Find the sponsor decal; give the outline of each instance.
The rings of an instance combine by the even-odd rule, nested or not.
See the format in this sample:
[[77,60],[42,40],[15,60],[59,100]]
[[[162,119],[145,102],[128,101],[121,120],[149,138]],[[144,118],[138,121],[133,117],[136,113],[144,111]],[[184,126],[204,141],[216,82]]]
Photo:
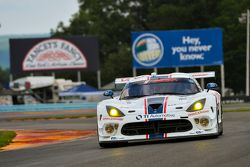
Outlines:
[[201,114],[209,112],[209,110],[201,110],[203,111],[198,111],[191,113],[188,114],[188,116],[192,116]]
[[181,100],[179,101],[186,100],[188,99],[184,97],[182,97],[178,99]]
[[201,131],[200,130],[196,131],[196,134],[201,134],[205,131]]
[[164,113],[160,114],[151,114],[141,115],[137,115],[136,118],[137,120],[146,119],[162,119],[166,120],[163,118],[174,118],[175,116],[175,114],[169,114]]
[[115,120],[122,121],[123,119],[124,118],[116,117],[110,117],[112,118],[108,117],[103,117],[102,120]]
[[205,132],[202,130],[196,130],[198,131],[193,131],[188,134],[203,134]]
[[66,40],[60,39],[50,39],[37,43],[27,54],[23,62],[22,67],[24,71],[38,70],[69,69],[76,69],[87,68],[87,63],[86,59],[84,55],[78,47],[72,43]]
[[137,121],[138,120],[140,120],[144,117],[141,115],[140,115],[136,116]]
[[115,137],[111,137],[111,140],[117,140],[117,138]]
[[144,66],[151,66],[155,65],[162,59],[164,52],[164,48],[161,40],[156,35],[149,33],[145,33],[147,34],[143,34],[136,38],[136,39],[133,44],[132,48],[133,52],[133,56],[138,63]]
[[119,137],[111,136],[110,139],[113,140],[120,140],[125,139],[123,137]]
[[121,82],[127,82],[131,79],[129,78],[121,78],[121,80],[120,78]]
[[178,80],[174,78],[165,78],[167,79],[163,79],[151,80],[152,83],[156,83],[169,82],[175,82]]

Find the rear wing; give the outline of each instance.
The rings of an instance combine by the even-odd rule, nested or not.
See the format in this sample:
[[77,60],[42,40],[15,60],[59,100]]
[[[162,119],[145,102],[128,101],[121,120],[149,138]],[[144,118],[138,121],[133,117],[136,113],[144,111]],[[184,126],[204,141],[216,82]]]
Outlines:
[[152,79],[172,78],[190,77],[197,78],[210,78],[215,77],[215,72],[213,71],[209,71],[211,72],[205,72],[187,73],[177,73],[165,74],[161,74],[157,75],[156,73],[152,73],[151,75],[145,75],[133,77],[120,78],[116,78],[115,81],[115,85],[125,84],[129,82],[133,82],[144,81]]
[[115,84],[125,84],[129,82],[136,82],[140,81],[149,80],[151,76],[152,75],[143,75],[141,76],[132,77],[120,78],[116,78],[115,80]]
[[210,78],[215,77],[215,72],[213,71],[209,72],[204,72],[190,73],[191,74],[193,78]]

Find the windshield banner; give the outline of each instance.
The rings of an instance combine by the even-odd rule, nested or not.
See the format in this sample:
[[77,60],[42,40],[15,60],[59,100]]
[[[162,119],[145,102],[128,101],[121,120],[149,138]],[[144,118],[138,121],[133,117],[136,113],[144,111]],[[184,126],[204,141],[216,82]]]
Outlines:
[[176,67],[201,66],[218,65],[223,64],[223,57],[222,34],[222,29],[218,28],[212,28],[210,29],[181,30],[175,31],[159,31],[137,32],[132,32],[132,45],[133,63],[133,67],[138,68],[153,68]]

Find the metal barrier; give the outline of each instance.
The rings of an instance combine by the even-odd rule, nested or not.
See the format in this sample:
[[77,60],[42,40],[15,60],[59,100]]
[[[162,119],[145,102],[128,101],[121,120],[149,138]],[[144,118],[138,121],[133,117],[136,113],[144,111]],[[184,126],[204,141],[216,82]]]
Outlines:
[[90,109],[96,109],[97,103],[93,102],[87,102],[83,103],[60,103],[42,104],[34,104],[16,105],[0,105],[0,112],[31,112],[48,111],[54,111],[69,110],[73,110]]
[[225,104],[240,103],[249,103],[250,101],[250,96],[229,96],[225,97],[222,97],[222,103]]

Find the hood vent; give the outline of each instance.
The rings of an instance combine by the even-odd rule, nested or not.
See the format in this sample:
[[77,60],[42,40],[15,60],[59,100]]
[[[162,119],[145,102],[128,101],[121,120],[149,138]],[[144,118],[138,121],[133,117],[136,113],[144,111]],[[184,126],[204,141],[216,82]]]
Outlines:
[[134,110],[129,110],[128,113],[132,113],[136,111]]
[[162,104],[150,104],[149,106],[154,110],[156,110],[162,106]]

